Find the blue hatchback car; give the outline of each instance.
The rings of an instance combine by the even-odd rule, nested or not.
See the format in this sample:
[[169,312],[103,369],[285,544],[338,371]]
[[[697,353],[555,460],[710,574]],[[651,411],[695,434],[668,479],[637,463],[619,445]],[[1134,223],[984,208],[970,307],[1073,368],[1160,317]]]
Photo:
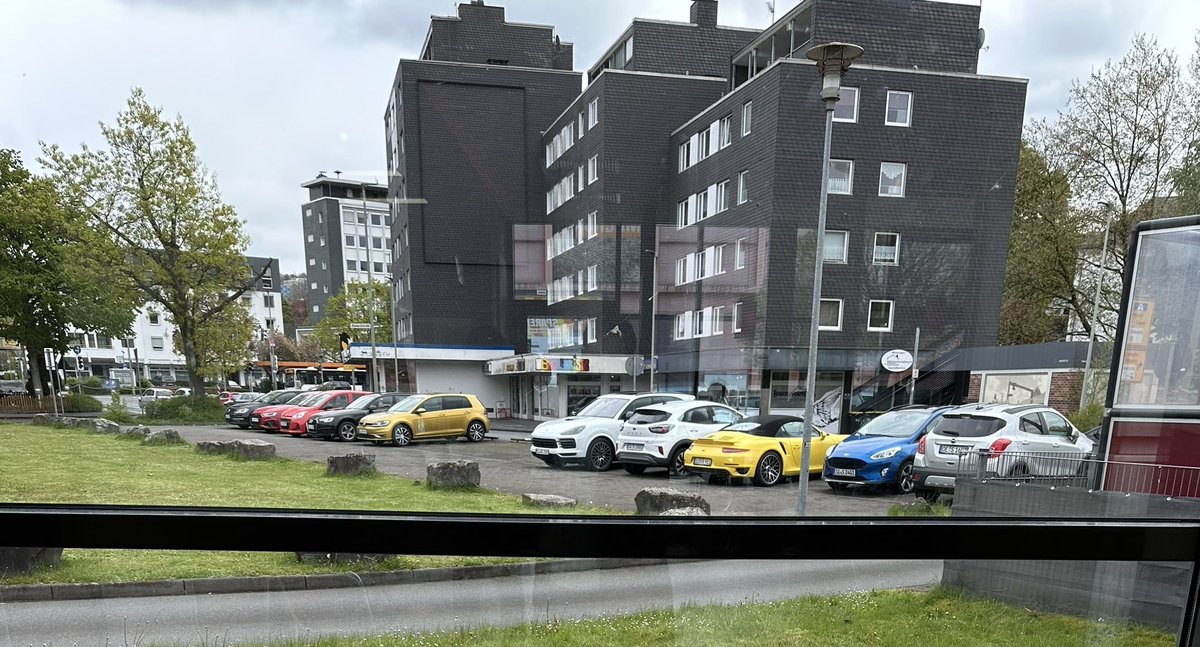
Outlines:
[[913,488],[912,474],[914,457],[918,441],[948,407],[907,407],[882,414],[829,450],[826,455],[822,477],[833,490],[843,490],[852,485],[873,487],[890,486],[900,493],[909,494]]

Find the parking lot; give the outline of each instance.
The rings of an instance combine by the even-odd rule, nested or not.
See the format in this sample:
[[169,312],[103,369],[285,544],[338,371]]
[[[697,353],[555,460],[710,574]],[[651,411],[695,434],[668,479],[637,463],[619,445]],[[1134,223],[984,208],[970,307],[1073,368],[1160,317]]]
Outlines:
[[[580,468],[553,468],[532,457],[523,432],[493,431],[488,439],[480,443],[470,443],[460,439],[449,441],[422,441],[406,447],[376,446],[366,443],[341,443],[224,427],[172,426],[188,441],[258,438],[275,443],[280,457],[325,463],[326,457],[355,452],[375,454],[377,468],[385,473],[423,479],[429,462],[462,459],[473,460],[480,464],[481,484],[485,487],[516,494],[529,493],[556,494],[574,498],[581,503],[608,506],[623,510],[633,510],[636,493],[645,487],[666,486],[702,494],[710,504],[714,515],[795,515],[798,486],[793,480],[771,488],[755,487],[749,484],[708,485],[696,477],[668,477],[665,470],[649,470],[643,475],[630,475],[618,466],[609,472],[597,473]],[[808,514],[828,516],[884,516],[892,504],[911,501],[914,497],[874,492],[833,493],[821,480],[810,481]],[[298,507],[306,504],[302,501],[296,501]]]

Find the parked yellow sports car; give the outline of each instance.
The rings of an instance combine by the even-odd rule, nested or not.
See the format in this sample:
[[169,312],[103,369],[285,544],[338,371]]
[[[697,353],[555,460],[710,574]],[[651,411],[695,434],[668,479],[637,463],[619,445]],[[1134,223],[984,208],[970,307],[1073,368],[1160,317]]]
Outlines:
[[[803,442],[804,424],[800,418],[783,415],[768,415],[746,418],[706,437],[695,440],[684,456],[685,467],[689,471],[712,477],[752,478],[756,485],[771,486],[790,476],[798,476],[801,472],[800,464]],[[812,437],[808,474],[820,474],[824,457],[828,449],[848,436],[817,431]]]

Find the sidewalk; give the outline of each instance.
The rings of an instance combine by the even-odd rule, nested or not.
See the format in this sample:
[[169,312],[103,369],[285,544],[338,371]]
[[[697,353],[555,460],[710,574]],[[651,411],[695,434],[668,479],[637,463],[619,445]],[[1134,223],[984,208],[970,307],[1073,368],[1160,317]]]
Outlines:
[[491,430],[508,432],[520,434],[530,434],[541,421],[528,420],[522,419],[510,418],[508,419],[491,419]]

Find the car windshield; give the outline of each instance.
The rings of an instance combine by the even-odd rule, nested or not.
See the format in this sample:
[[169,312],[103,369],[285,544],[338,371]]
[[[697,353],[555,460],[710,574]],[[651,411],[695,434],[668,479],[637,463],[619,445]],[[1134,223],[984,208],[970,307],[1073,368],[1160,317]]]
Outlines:
[[353,401],[343,408],[349,410],[367,410],[377,401],[383,396],[380,395],[370,395],[361,397]]
[[892,411],[884,414],[870,421],[855,433],[860,436],[881,436],[901,438],[911,437],[929,417],[929,413],[925,411]]
[[958,437],[982,437],[992,435],[1004,427],[1006,422],[1002,419],[989,416],[966,414],[946,414],[934,425],[932,432],[942,435]]
[[587,417],[616,418],[624,409],[628,405],[629,400],[623,398],[605,397],[601,397],[586,405],[577,415],[577,417]]
[[407,397],[391,406],[388,410],[390,412],[405,413],[410,412],[414,409],[427,398],[426,396],[414,395]]
[[727,426],[721,431],[732,431],[744,433],[755,436],[766,437],[772,437],[776,435],[777,428],[765,428],[762,423],[753,419],[747,419]]
[[322,401],[327,395],[323,393],[315,393],[313,394],[305,394],[287,403],[287,404],[295,406],[312,406]]

